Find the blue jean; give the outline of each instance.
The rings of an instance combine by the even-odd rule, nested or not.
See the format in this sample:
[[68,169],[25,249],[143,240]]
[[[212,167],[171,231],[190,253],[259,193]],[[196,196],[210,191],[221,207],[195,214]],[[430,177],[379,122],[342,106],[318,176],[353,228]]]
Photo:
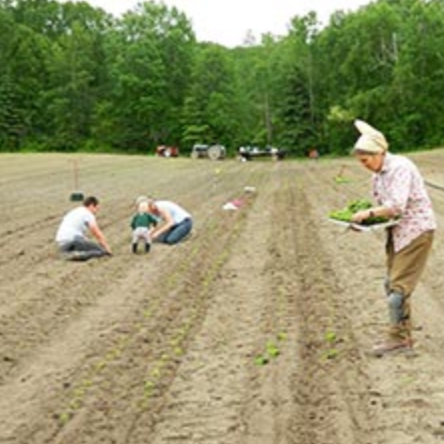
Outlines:
[[192,226],[192,219],[188,218],[179,223],[175,225],[168,231],[157,238],[156,241],[170,245],[176,244],[182,240],[191,232]]
[[62,253],[80,252],[85,253],[81,256],[85,261],[91,258],[95,258],[108,255],[108,252],[102,247],[96,243],[90,240],[81,237],[77,237],[73,240],[59,245],[59,248]]

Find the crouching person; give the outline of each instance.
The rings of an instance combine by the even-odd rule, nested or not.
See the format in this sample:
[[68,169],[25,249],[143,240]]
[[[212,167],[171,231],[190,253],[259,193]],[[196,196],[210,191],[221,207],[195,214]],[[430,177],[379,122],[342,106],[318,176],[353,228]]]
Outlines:
[[[99,202],[96,197],[90,196],[85,199],[82,205],[68,212],[63,218],[56,235],[56,240],[60,252],[69,260],[85,261],[91,259],[111,255],[112,252],[102,231],[98,225],[96,219],[96,215],[99,208]],[[86,237],[89,232],[98,242],[94,242]]]
[[170,245],[176,244],[184,240],[191,232],[193,223],[191,214],[174,202],[150,199],[148,201],[148,212],[159,220],[158,226],[153,231],[151,235],[152,240]]

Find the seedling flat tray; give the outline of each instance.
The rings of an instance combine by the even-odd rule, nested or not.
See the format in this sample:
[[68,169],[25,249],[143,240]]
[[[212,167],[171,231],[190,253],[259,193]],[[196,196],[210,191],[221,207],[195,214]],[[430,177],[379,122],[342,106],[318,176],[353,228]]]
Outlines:
[[342,226],[346,228],[349,228],[356,231],[363,231],[365,232],[374,231],[387,228],[398,224],[400,220],[391,220],[387,222],[369,225],[363,225],[358,223],[354,223],[342,221],[330,218],[329,217],[329,221]]

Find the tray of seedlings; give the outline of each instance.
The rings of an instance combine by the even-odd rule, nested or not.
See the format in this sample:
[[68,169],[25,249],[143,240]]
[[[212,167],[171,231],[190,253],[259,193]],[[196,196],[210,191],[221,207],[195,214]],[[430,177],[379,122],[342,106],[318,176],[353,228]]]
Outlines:
[[338,210],[334,210],[329,213],[328,218],[329,221],[338,225],[358,231],[374,231],[391,227],[399,223],[399,219],[391,219],[384,217],[370,217],[360,223],[352,222],[352,217],[356,212],[372,208],[372,203],[368,200],[364,199],[360,199],[351,202],[344,208]]

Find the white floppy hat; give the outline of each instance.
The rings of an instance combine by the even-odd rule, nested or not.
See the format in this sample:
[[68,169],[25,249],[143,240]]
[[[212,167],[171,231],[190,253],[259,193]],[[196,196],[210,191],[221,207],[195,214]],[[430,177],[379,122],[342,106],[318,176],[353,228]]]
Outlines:
[[372,126],[361,120],[355,120],[354,124],[357,129],[361,134],[361,135],[355,144],[352,152],[358,151],[371,154],[385,153],[388,149],[389,145],[384,135],[379,131],[372,127]]

